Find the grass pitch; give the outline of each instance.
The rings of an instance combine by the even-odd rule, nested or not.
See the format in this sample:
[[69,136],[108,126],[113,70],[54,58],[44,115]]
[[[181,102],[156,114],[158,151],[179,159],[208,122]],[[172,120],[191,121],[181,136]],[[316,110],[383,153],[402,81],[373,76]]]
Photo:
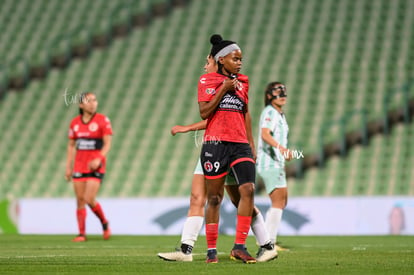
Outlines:
[[[362,236],[338,237],[334,236],[324,237],[280,237],[283,246],[288,247],[289,251],[280,251],[278,259],[266,263],[246,264],[229,260],[229,254],[234,238],[233,236],[219,236],[218,248],[219,264],[205,264],[206,243],[204,236],[200,237],[194,250],[194,262],[167,262],[158,258],[156,253],[173,251],[175,247],[179,245],[179,236],[114,236],[108,241],[104,241],[101,236],[89,236],[86,243],[71,243],[72,236],[56,235],[47,236],[41,235],[0,235],[0,274],[121,274],[125,273],[144,274],[253,274],[259,275],[266,274],[414,274],[414,236]],[[257,250],[254,238],[250,236],[247,243],[248,250],[251,254],[255,254]]]

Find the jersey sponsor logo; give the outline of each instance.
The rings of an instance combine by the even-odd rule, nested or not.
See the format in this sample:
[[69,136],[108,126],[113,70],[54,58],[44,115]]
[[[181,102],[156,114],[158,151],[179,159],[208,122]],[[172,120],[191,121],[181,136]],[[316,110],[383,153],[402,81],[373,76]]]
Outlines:
[[216,92],[216,90],[212,88],[207,88],[205,91],[206,94],[211,95],[215,94]]
[[80,132],[76,135],[79,137],[86,137],[90,136],[90,132]]
[[236,94],[232,93],[229,93],[225,94],[220,102],[219,107],[219,109],[224,109],[237,111],[242,112],[245,104],[244,103],[240,98],[238,98]]
[[205,163],[204,161],[204,168],[207,172],[211,172],[213,169],[213,165],[210,161],[206,161]]
[[213,157],[213,154],[208,152],[205,152],[205,157]]
[[200,83],[203,84],[205,84],[206,80],[206,78],[204,77],[200,79]]
[[77,139],[76,142],[76,146],[78,150],[98,150],[102,148],[103,144],[103,143],[102,139]]
[[92,122],[88,127],[88,128],[91,132],[95,132],[98,128],[98,124],[96,122]]

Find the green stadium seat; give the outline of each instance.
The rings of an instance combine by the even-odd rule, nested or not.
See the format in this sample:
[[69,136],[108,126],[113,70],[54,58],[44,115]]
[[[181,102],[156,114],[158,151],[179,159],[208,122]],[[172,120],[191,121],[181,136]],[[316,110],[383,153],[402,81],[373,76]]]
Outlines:
[[[73,196],[73,191],[63,181],[67,127],[71,118],[77,114],[77,105],[65,106],[62,94],[67,87],[75,93],[88,89],[96,90],[100,101],[100,110],[111,118],[115,132],[108,170],[102,196],[185,196],[189,194],[191,177],[200,148],[195,146],[192,134],[167,139],[170,127],[175,124],[193,123],[200,119],[196,102],[197,77],[202,73],[204,58],[209,49],[208,35],[217,32],[241,44],[245,55],[243,72],[249,75],[252,91],[250,105],[256,138],[259,114],[263,106],[263,89],[270,80],[284,80],[291,91],[285,111],[290,125],[290,144],[300,144],[306,154],[318,153],[319,131],[323,124],[356,109],[369,108],[369,118],[378,119],[382,113],[384,94],[407,81],[412,70],[414,41],[412,33],[413,17],[409,12],[413,5],[405,1],[391,2],[384,0],[373,3],[367,0],[357,1],[267,1],[263,4],[232,0],[227,1],[211,0],[207,6],[201,1],[192,1],[183,8],[173,9],[167,17],[158,17],[145,27],[134,29],[125,37],[112,41],[109,47],[91,52],[86,60],[73,60],[65,71],[50,70],[43,82],[32,82],[22,94],[8,94],[0,103],[0,127],[9,131],[1,131],[0,159],[12,162],[1,168],[1,178],[13,184],[13,188],[1,187],[0,197],[9,194],[27,197],[40,196]],[[121,23],[129,18],[129,13],[149,12],[152,4],[167,3],[162,1],[67,1],[50,3],[44,0],[35,1],[23,0],[18,4],[11,0],[0,2],[0,15],[6,23],[0,38],[5,42],[0,45],[0,58],[9,61],[20,55],[26,56],[30,65],[40,65],[48,62],[50,56],[45,50],[56,38],[82,26],[83,33],[75,36],[69,41],[73,46],[99,34],[109,33],[112,27],[108,15],[118,6],[133,3],[127,14],[119,13],[115,20]],[[308,170],[303,179],[293,179],[290,196],[413,195],[413,176],[407,163],[412,163],[413,148],[409,155],[401,150],[391,150],[401,145],[408,149],[412,136],[412,127],[405,126],[389,136],[374,138],[369,145],[349,152],[347,158],[330,160],[324,170]],[[242,18],[236,27],[226,14],[230,10]],[[338,129],[334,129],[326,137],[328,141],[339,140]],[[379,156],[400,160],[399,165],[388,165]],[[26,161],[24,151],[29,152],[30,163],[21,168],[16,164]],[[354,119],[347,130],[357,130],[359,120]],[[46,177],[38,170],[52,170],[50,177]],[[4,176],[3,171],[11,171],[19,177]],[[33,178],[27,177],[25,169],[37,174]],[[401,103],[396,98],[393,107]],[[20,136],[22,128],[27,132]],[[13,145],[16,141],[23,146]]]

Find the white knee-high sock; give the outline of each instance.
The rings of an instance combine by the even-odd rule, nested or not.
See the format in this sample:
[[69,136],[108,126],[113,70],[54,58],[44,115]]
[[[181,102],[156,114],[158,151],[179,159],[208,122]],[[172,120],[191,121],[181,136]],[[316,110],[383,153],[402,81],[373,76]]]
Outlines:
[[277,239],[278,230],[281,222],[283,211],[283,209],[275,208],[270,207],[268,211],[267,211],[265,224],[271,240],[274,244],[276,243]]
[[181,239],[181,243],[183,243],[189,245],[194,246],[195,241],[196,241],[204,222],[204,217],[202,216],[190,216],[186,218],[182,232]]
[[259,214],[252,218],[251,228],[256,238],[257,242],[260,246],[262,246],[266,244],[270,241],[270,238],[268,232],[266,228],[265,222],[262,214],[259,211]]

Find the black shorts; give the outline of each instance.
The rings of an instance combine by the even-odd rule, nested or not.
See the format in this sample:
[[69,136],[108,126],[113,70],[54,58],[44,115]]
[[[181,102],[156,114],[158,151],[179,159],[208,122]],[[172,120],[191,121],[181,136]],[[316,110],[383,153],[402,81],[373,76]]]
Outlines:
[[226,142],[220,141],[222,142],[207,142],[203,143],[200,157],[203,170],[206,179],[214,179],[223,177],[227,175],[231,169],[237,182],[239,185],[245,183],[250,182],[255,183],[255,162],[252,154],[250,145],[247,143],[242,143]]
[[100,173],[96,171],[92,171],[94,172],[86,173],[73,172],[72,177],[73,182],[80,182],[90,180],[92,179],[102,182],[103,179],[105,174],[104,173]]

